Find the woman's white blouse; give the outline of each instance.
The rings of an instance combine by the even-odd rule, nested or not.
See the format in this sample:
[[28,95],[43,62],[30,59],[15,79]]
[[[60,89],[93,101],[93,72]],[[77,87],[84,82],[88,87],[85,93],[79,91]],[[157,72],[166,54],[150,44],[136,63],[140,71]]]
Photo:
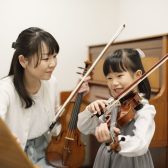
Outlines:
[[13,82],[13,78],[14,77],[10,76],[0,80],[0,117],[2,117],[5,121],[9,127],[12,132],[18,137],[21,142],[21,145],[24,149],[27,139],[32,139],[42,135],[44,133],[48,130],[49,126],[53,120],[55,115],[55,111],[57,106],[57,83],[54,77],[51,77],[51,79],[46,81],[41,81],[41,86],[37,94],[33,95],[32,97],[35,102],[31,107],[26,109],[22,107],[22,104],[19,96],[14,87]]
[[[127,135],[128,136],[120,135],[119,136],[119,141],[123,136],[125,139],[125,141],[120,141],[120,143],[121,149],[119,153],[124,156],[131,157],[139,156],[145,154],[147,151],[150,143],[154,134],[155,128],[155,126],[154,117],[156,113],[155,109],[153,105],[149,105],[147,100],[143,99],[142,102],[144,104],[143,108],[137,111],[135,118],[135,124],[134,122],[135,129],[133,130],[134,134],[133,136]],[[79,113],[78,118],[78,122],[77,124],[80,131],[85,134],[94,134],[95,132],[95,128],[103,121],[101,121],[95,116],[92,118],[91,119],[92,113],[88,111],[87,110],[86,108],[84,112]]]

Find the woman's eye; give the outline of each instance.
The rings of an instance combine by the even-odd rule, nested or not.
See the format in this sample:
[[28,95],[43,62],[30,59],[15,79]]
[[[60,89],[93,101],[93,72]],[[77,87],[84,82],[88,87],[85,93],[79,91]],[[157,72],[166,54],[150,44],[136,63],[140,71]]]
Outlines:
[[48,61],[49,60],[48,56],[47,58],[43,58],[40,60],[43,60]]

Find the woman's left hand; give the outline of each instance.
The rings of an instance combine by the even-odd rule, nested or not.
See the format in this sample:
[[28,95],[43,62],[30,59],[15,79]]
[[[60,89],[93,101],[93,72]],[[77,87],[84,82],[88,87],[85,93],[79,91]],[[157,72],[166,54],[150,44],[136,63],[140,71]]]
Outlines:
[[79,89],[78,92],[79,93],[85,92],[86,95],[89,91],[89,87],[88,82],[91,78],[90,76],[87,76]]
[[16,141],[19,145],[21,145],[21,141],[20,140],[16,135],[15,133],[12,133]]

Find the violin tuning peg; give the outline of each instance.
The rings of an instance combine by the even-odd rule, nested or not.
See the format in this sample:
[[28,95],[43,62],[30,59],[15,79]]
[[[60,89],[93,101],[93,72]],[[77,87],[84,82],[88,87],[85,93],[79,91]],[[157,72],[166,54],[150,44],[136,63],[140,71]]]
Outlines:
[[86,68],[80,67],[77,68],[81,69],[85,69]]
[[75,72],[78,73],[76,74],[83,75],[83,74],[79,72]]
[[90,74],[91,76],[95,74],[94,73],[93,70]]

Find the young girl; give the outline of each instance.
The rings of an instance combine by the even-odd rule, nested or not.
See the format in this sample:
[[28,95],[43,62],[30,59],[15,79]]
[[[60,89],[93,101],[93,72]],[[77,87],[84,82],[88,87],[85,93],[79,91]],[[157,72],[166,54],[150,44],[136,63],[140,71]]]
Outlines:
[[[110,131],[106,122],[94,115],[93,118],[93,113],[100,113],[107,108],[108,104],[108,100],[97,100],[88,105],[83,112],[79,113],[78,122],[78,127],[81,132],[85,134],[94,134],[97,140],[102,143],[97,153],[94,164],[93,168],[154,168],[150,153],[148,149],[149,145],[154,134],[155,128],[154,117],[156,112],[154,106],[149,104],[147,99],[151,98],[150,97],[150,87],[149,83],[147,79],[145,79],[137,86],[136,90],[141,96],[142,99],[140,100],[141,106],[140,108],[135,110],[135,114],[134,118],[123,126],[117,129],[117,116],[119,112],[119,105],[117,105],[111,109],[111,116]],[[139,50],[131,49],[121,49],[115,51],[112,55],[105,60],[103,67],[103,71],[105,76],[107,80],[107,84],[110,91],[112,97],[116,97],[120,93],[137,79],[144,73],[144,69],[141,61],[140,54]],[[106,143],[110,141],[111,143],[111,133],[114,132],[119,143],[117,151],[113,150],[109,151]]]
[[[52,167],[47,164],[45,160],[45,150],[48,144],[45,134],[48,130],[54,118],[57,106],[57,84],[56,80],[52,75],[57,63],[57,55],[59,51],[59,46],[57,42],[51,34],[39,28],[35,27],[30,28],[26,29],[20,33],[16,41],[12,46],[15,50],[12,61],[10,69],[8,76],[0,80],[0,115],[6,122],[9,127],[13,133],[19,140],[21,145],[33,163],[37,164],[43,168],[47,168]],[[85,81],[79,92],[87,91],[88,87]]]

